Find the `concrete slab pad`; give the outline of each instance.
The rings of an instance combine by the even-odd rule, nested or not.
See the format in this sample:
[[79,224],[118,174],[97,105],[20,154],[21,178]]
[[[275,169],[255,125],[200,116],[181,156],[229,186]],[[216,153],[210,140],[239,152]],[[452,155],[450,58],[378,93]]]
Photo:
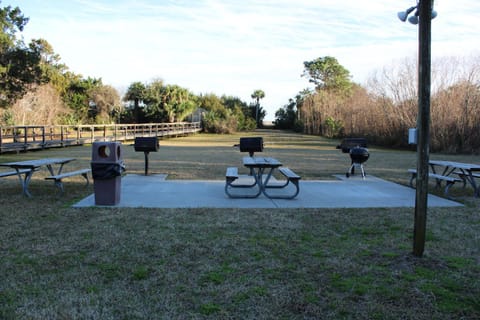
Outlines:
[[[263,194],[253,199],[231,199],[224,193],[225,181],[173,180],[165,180],[166,175],[152,175],[146,176],[129,174],[122,178],[120,198],[120,203],[112,207],[169,208],[197,208],[201,207],[210,208],[366,208],[399,207],[415,207],[415,190],[410,188],[371,176],[367,176],[364,181],[361,177],[344,178],[344,176],[337,176],[337,180],[320,181],[300,180],[300,193],[295,199],[289,200],[266,198]],[[428,203],[429,207],[444,207],[461,206],[463,204],[429,194]],[[94,193],[73,205],[73,207],[88,207],[95,206]],[[274,192],[290,192],[290,190],[279,190]]]

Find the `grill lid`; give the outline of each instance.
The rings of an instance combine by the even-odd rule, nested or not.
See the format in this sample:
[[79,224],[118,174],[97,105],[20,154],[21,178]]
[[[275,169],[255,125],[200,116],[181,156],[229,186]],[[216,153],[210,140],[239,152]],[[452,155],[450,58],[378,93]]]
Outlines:
[[355,147],[350,149],[350,156],[353,162],[360,163],[366,162],[367,161],[369,157],[369,153],[367,148],[359,147]]
[[240,152],[248,152],[251,156],[256,152],[262,152],[264,147],[263,142],[263,138],[261,137],[244,137],[240,138],[240,143],[239,148],[240,146]]

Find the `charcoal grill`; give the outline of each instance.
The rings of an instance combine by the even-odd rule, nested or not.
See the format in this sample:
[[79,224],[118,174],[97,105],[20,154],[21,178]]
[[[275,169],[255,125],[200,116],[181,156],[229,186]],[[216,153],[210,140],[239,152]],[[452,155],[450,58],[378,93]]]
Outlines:
[[134,148],[136,152],[144,152],[145,162],[145,175],[149,175],[148,174],[149,161],[148,160],[149,152],[157,152],[159,148],[159,144],[158,139],[157,137],[136,137],[135,140],[134,144]]
[[363,167],[363,163],[365,163],[369,158],[369,153],[367,148],[357,146],[357,147],[350,148],[349,154],[351,159],[351,165],[349,169],[346,174],[347,178],[355,174],[355,169],[356,167],[360,169],[361,171],[362,177],[364,180],[365,176],[365,172]]
[[357,146],[365,148],[367,148],[367,142],[365,138],[346,138],[342,140],[341,144],[336,147],[337,149],[341,149],[343,153],[349,153],[351,148],[357,147]]
[[240,148],[240,152],[248,152],[251,157],[253,157],[254,153],[257,152],[262,152],[263,150],[263,138],[261,137],[242,137],[244,138],[240,138],[240,142],[239,146]]

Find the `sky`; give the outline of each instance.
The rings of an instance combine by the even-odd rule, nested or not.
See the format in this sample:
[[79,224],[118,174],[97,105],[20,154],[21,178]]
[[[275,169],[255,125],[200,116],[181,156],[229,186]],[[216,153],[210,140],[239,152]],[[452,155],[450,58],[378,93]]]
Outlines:
[[[70,70],[85,77],[101,78],[103,82],[116,88],[122,95],[131,83],[139,81],[146,84],[160,78],[167,84],[174,84],[187,88],[195,94],[213,94],[238,97],[247,103],[254,102],[250,95],[258,88],[266,93],[260,104],[267,112],[266,120],[274,120],[276,110],[284,106],[299,92],[312,86],[303,75],[304,62],[327,56],[333,56],[349,71],[353,81],[363,85],[374,72],[408,58],[415,59],[418,55],[418,26],[397,19],[397,13],[415,5],[415,0],[196,0],[2,0],[0,6],[18,6],[29,21],[22,34],[26,42],[41,38],[47,40]],[[480,0],[436,0],[434,6],[439,15],[432,21],[432,58],[454,56],[462,57],[480,55]]]

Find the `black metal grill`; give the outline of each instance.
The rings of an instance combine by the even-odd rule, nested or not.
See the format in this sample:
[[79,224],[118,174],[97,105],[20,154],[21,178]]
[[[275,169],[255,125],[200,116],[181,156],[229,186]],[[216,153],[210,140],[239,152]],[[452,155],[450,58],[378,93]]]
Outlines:
[[350,150],[350,157],[352,161],[352,163],[358,163],[360,164],[366,162],[369,158],[369,154],[368,149],[361,147],[355,147],[351,149]]
[[148,158],[149,152],[157,152],[159,148],[159,144],[158,139],[157,137],[137,137],[135,138],[134,147],[135,151],[140,152],[144,152],[145,160],[145,175],[148,175],[148,171],[149,163]]
[[255,152],[262,152],[264,147],[263,142],[263,138],[261,137],[242,137],[244,138],[240,138],[240,143],[239,148],[240,146],[240,152],[248,152],[250,156],[253,156]]
[[138,151],[149,152],[157,152],[159,148],[159,144],[158,139],[157,137],[137,137],[135,138],[134,147],[135,151],[140,152]]
[[346,177],[350,177],[349,176],[354,174],[355,172],[355,167],[360,167],[362,176],[362,178],[365,178],[365,172],[363,167],[363,163],[364,163],[368,160],[370,155],[367,148],[357,146],[350,149],[349,153],[351,160],[351,166],[347,173],[346,172]]
[[341,144],[336,147],[337,149],[341,149],[343,153],[349,153],[351,148],[358,147],[367,148],[367,142],[365,138],[346,138],[342,140]]

